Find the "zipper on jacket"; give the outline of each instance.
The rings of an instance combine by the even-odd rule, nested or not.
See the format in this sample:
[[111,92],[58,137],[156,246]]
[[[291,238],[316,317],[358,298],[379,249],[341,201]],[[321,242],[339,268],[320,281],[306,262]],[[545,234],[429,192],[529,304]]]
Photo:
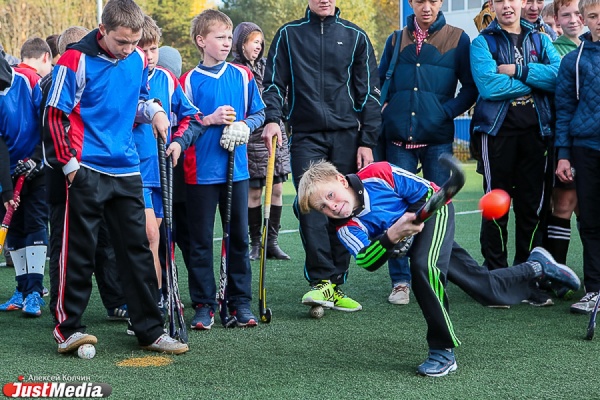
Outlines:
[[322,117],[325,123],[325,128],[328,129],[328,120],[326,115],[323,110],[327,109],[323,106],[323,97],[325,92],[324,85],[324,62],[325,58],[324,49],[324,24],[322,20],[320,23],[321,32],[320,43],[320,54],[321,52],[320,69],[320,110],[322,114]]

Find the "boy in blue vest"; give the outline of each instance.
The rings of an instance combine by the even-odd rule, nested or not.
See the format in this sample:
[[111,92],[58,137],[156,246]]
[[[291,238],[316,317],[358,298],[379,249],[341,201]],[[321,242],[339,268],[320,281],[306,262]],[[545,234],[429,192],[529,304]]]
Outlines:
[[[496,18],[471,44],[471,66],[474,79],[480,94],[475,107],[472,123],[472,138],[479,153],[485,194],[494,189],[502,189],[508,192],[512,198],[515,217],[515,255],[513,265],[524,262],[528,257],[532,248],[542,244],[542,233],[540,227],[540,214],[547,203],[549,192],[545,181],[548,174],[548,145],[552,137],[552,114],[549,95],[554,89],[560,58],[548,36],[537,32],[531,24],[520,17],[526,0],[490,0],[490,8],[496,12]],[[486,266],[491,269],[504,268],[510,266],[507,259],[508,215],[495,220],[482,220],[480,243]],[[535,305],[548,305],[553,304],[548,296],[538,299],[531,299]]]

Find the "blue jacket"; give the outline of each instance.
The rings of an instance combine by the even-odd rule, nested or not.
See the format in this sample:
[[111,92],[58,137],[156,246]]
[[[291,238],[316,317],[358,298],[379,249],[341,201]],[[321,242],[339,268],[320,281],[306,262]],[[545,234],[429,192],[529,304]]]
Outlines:
[[[437,19],[428,30],[428,36],[417,56],[416,49],[414,15],[410,16],[400,38],[396,39],[395,45],[400,45],[398,58],[389,87],[387,105],[382,114],[383,131],[388,139],[431,144],[450,143],[454,140],[454,124],[453,119],[468,110],[477,98],[477,90],[472,77],[469,65],[470,39],[463,30],[447,24],[441,11]],[[392,34],[387,39],[379,67],[379,74],[382,86],[394,52],[392,44]],[[458,80],[462,86],[459,93],[455,97]]]
[[[510,100],[526,95],[532,94],[539,121],[541,136],[552,136],[552,125],[553,115],[550,96],[555,91],[556,79],[561,59],[548,36],[540,33],[533,33],[533,25],[521,18],[521,27],[525,33],[523,44],[525,66],[518,66],[514,77],[497,73],[497,66],[501,64],[515,64],[512,42],[507,32],[503,30],[495,19],[471,44],[471,67],[474,79],[479,91],[479,96],[474,112],[472,124],[474,132],[484,133],[495,136],[498,132],[506,116]],[[492,54],[487,41],[484,35],[496,40],[496,59]],[[541,47],[539,56],[531,34],[539,35]]]
[[585,147],[600,151],[600,96],[600,42],[591,42],[591,34],[588,32],[580,37],[582,41],[578,49],[569,53],[563,58],[559,71],[556,90],[556,131],[555,146],[557,147],[559,159],[570,159],[570,150],[571,146]]

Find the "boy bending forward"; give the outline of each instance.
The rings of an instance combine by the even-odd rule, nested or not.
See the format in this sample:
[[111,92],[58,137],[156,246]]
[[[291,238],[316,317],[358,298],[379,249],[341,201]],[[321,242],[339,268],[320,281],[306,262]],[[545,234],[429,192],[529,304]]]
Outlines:
[[410,253],[414,293],[428,325],[427,339],[429,346],[429,356],[417,369],[417,374],[429,376],[443,376],[457,369],[453,348],[460,344],[448,315],[449,304],[445,289],[447,278],[483,305],[506,305],[518,303],[530,295],[529,281],[540,278],[557,279],[575,290],[579,288],[579,278],[567,267],[558,263],[543,248],[535,248],[527,261],[511,268],[491,271],[479,266],[454,240],[454,206],[450,202],[425,223],[415,224],[415,212],[438,189],[434,184],[386,162],[373,163],[354,174],[343,176],[328,162],[322,161],[310,166],[301,179],[298,190],[300,210],[304,212],[314,209],[328,216],[337,226],[338,237],[355,258],[358,265],[370,271],[376,270],[391,257]]

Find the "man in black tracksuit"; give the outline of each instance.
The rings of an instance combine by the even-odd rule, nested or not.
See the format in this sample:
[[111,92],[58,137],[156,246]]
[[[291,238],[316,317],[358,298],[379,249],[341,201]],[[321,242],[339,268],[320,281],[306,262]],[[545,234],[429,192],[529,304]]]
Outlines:
[[[271,44],[265,72],[263,99],[266,105],[266,123],[262,137],[271,152],[271,138],[277,134],[281,146],[280,120],[288,120],[290,128],[290,151],[293,180],[296,187],[303,173],[313,161],[324,159],[332,162],[342,174],[352,173],[373,162],[372,148],[376,146],[380,116],[377,64],[371,43],[365,32],[354,24],[339,17],[340,11],[335,5],[336,0],[309,0],[304,18],[284,24],[277,32]],[[317,212],[301,215],[294,204],[294,210],[300,222],[300,233],[306,254],[305,277],[313,288],[302,299],[303,304],[324,306],[343,311],[356,311],[362,309],[361,305],[343,294],[339,287],[346,279],[350,256],[337,238],[335,230],[325,217]],[[283,106],[287,102],[287,113]]]

